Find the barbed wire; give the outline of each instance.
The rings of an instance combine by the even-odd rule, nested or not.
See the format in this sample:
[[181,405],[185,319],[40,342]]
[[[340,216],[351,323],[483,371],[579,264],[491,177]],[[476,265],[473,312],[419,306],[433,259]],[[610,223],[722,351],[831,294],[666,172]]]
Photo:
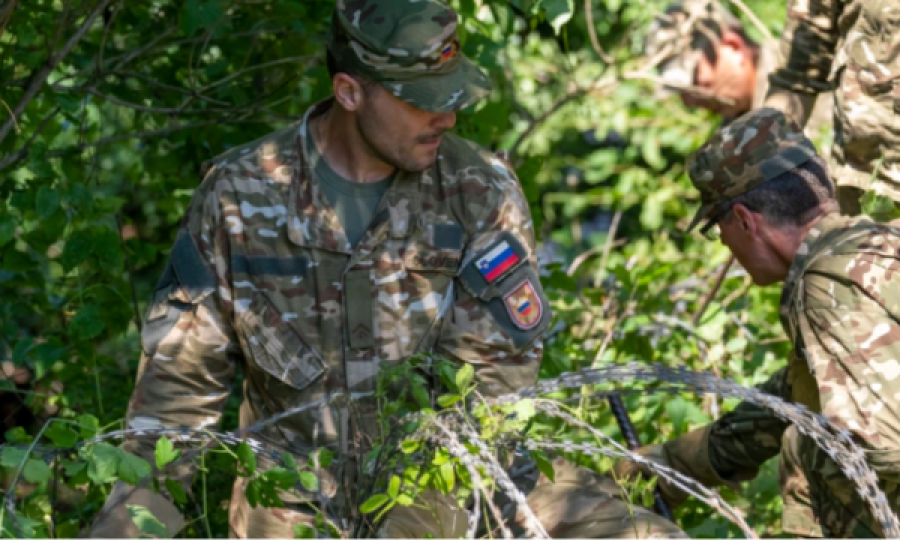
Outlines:
[[[536,385],[486,401],[491,405],[501,406],[512,405],[524,399],[534,399],[546,394],[603,384],[617,385],[639,383],[658,384],[641,390],[631,389],[589,392],[587,397],[598,398],[614,393],[687,392],[699,394],[710,393],[725,397],[734,397],[766,408],[779,418],[790,423],[824,450],[854,484],[858,494],[867,504],[887,536],[900,538],[900,523],[879,486],[877,477],[865,460],[865,453],[853,440],[849,431],[835,426],[826,417],[773,395],[704,373],[658,365],[629,364],[588,369],[563,374],[557,378],[539,381]],[[582,443],[525,440],[524,447],[595,453],[638,462],[721,513],[737,524],[748,537],[755,535],[738,512],[714,492],[672,469],[658,464],[624,448],[600,431],[566,413],[559,406],[564,400],[538,399],[540,411],[585,428],[612,448]],[[210,430],[184,427],[130,428],[109,432],[80,442],[73,448],[60,449],[29,445],[43,460],[50,460],[62,453],[71,452],[86,445],[115,439],[168,436],[182,442],[200,441],[234,445],[246,443],[255,454],[266,454],[275,461],[289,449],[270,443],[262,443],[248,435],[309,408],[309,404],[286,411],[245,428],[223,433]],[[517,489],[483,440],[470,428],[461,432],[479,450],[477,455],[470,453],[445,418],[434,414],[412,413],[404,421],[428,420],[422,438],[443,445],[456,456],[467,470],[477,491],[484,493],[492,513],[499,512],[493,504],[478,471],[479,467],[496,479],[506,495],[529,515],[530,508],[523,493]],[[12,484],[4,497],[15,530],[19,532],[15,514],[16,484]],[[525,518],[530,534],[547,537],[543,527]],[[473,537],[479,518],[470,516],[466,537]],[[325,403],[346,399],[346,395],[336,394],[326,398]],[[503,521],[495,514],[503,535]],[[5,444],[0,447],[25,446]]]

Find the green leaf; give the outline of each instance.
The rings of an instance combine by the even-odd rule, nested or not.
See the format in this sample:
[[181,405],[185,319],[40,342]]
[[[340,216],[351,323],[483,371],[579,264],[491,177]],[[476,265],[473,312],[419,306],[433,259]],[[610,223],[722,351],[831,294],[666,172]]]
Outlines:
[[421,446],[421,441],[408,439],[409,440],[404,440],[401,444],[401,451],[405,454],[411,454],[417,451]]
[[52,472],[49,466],[44,461],[36,459],[29,459],[24,468],[23,473],[25,480],[32,483],[41,483],[50,478]]
[[137,527],[142,533],[159,538],[165,538],[169,536],[165,527],[145,506],[126,504],[129,515]]
[[574,11],[574,7],[573,0],[543,0],[543,5],[547,18],[557,35],[561,32],[561,27],[571,19]]
[[162,436],[158,439],[155,449],[154,455],[157,468],[163,470],[165,466],[177,459],[180,455],[180,450],[176,450],[171,440],[168,437]]
[[185,491],[183,487],[180,483],[175,480],[171,478],[166,478],[165,482],[165,486],[166,490],[170,493],[175,501],[179,503],[183,503],[187,502],[187,497]]
[[427,408],[430,407],[430,397],[428,392],[423,386],[419,385],[412,385],[411,388],[412,395],[418,405],[423,408]]
[[11,446],[4,446],[0,455],[0,465],[7,468],[18,468],[25,460],[28,454],[28,453],[25,449]]
[[439,466],[438,475],[443,483],[443,487],[448,493],[452,491],[455,485],[455,481],[456,477],[455,472],[455,468],[453,462],[446,462]]
[[529,454],[534,458],[538,470],[548,478],[551,482],[555,482],[555,472],[552,463],[545,453],[538,451],[533,451]]
[[88,259],[92,252],[94,244],[94,238],[90,231],[86,230],[79,230],[74,232],[66,238],[62,253],[60,256],[59,261],[65,271],[67,272],[81,264]]
[[88,304],[83,306],[71,319],[68,331],[69,335],[76,339],[83,340],[93,339],[100,335],[104,329],[104,324],[101,319],[98,306],[94,304]]
[[83,414],[77,419],[80,427],[81,437],[87,439],[95,437],[99,431],[99,421],[95,416],[88,414]]
[[389,496],[383,493],[379,493],[371,496],[361,504],[360,511],[364,514],[373,513],[391,500]]
[[296,471],[298,467],[298,465],[293,455],[287,452],[282,454],[282,460],[284,464],[288,469]]
[[666,166],[666,162],[662,156],[660,151],[659,142],[655,132],[646,133],[642,144],[642,155],[644,159],[654,170],[659,171],[663,170]]
[[400,492],[401,480],[400,476],[394,475],[389,481],[387,492],[388,496],[392,499],[396,499]]
[[284,490],[292,488],[298,480],[298,475],[295,471],[280,467],[274,467],[264,473],[268,480],[271,480],[274,485],[279,488]]
[[299,474],[299,480],[301,484],[306,490],[311,491],[317,491],[319,484],[317,476],[313,473],[308,471],[300,471]]
[[104,442],[94,443],[89,452],[89,456],[88,475],[95,484],[100,484],[109,483],[115,481],[123,451]]
[[17,221],[12,216],[7,215],[0,217],[0,247],[1,247],[11,241],[15,235]]
[[456,394],[445,394],[437,397],[437,403],[440,407],[444,408],[449,407],[457,403],[462,399],[460,395]]
[[523,421],[527,421],[534,417],[536,413],[533,400],[529,399],[522,399],[513,406],[513,411],[516,415],[516,420]]
[[321,448],[318,452],[319,460],[319,465],[321,468],[325,468],[329,467],[332,462],[334,457],[334,453],[330,450],[325,448]]
[[298,523],[293,526],[292,530],[294,534],[294,539],[309,539],[316,538],[317,536],[315,527],[311,525],[303,523]]
[[76,475],[85,470],[88,464],[83,461],[77,461],[65,460],[62,462],[64,470],[66,476],[71,477]]
[[132,485],[136,484],[142,479],[150,475],[152,471],[151,465],[147,461],[142,458],[129,453],[123,453],[119,465],[119,477],[124,481]]
[[181,16],[181,27],[185,33],[191,35],[201,29],[209,29],[223,14],[223,2],[215,0],[188,0],[183,8]]
[[45,185],[38,188],[36,196],[35,209],[38,219],[45,219],[51,216],[59,207],[61,196],[60,192],[48,186]]
[[455,378],[456,385],[460,392],[464,392],[470,385],[474,377],[474,369],[470,363],[464,363],[462,367],[457,372]]
[[78,435],[76,432],[60,422],[57,421],[52,423],[45,431],[45,435],[52,441],[55,446],[62,448],[68,448],[74,446],[78,439]]
[[246,442],[242,442],[236,447],[236,452],[239,462],[243,467],[248,475],[251,475],[255,473],[257,464],[256,456],[251,447]]

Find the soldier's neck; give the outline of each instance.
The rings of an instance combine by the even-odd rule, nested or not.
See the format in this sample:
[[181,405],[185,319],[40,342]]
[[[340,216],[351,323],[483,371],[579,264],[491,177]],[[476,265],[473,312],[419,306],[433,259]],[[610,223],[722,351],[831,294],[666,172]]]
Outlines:
[[359,183],[373,183],[383,180],[394,172],[395,167],[387,163],[374,154],[370,146],[363,138],[353,118],[339,106],[333,104],[328,110],[310,121],[310,131],[319,153],[336,173],[348,180]]

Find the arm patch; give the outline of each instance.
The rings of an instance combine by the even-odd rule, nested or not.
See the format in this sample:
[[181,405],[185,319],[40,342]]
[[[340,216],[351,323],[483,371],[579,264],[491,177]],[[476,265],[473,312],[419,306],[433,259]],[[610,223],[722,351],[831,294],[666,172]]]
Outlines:
[[[460,271],[460,281],[466,290],[484,303],[497,322],[510,337],[517,348],[522,348],[532,343],[551,324],[552,314],[538,275],[528,261],[527,252],[518,240],[510,233],[502,233],[498,239],[473,257]],[[500,272],[495,272],[498,257],[502,260],[515,260]]]

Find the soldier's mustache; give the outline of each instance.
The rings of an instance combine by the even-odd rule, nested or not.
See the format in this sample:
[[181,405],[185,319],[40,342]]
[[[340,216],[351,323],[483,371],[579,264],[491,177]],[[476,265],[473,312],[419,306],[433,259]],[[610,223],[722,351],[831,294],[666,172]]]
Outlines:
[[416,142],[421,143],[428,143],[433,142],[443,136],[446,130],[441,130],[428,134],[419,136],[416,138]]

